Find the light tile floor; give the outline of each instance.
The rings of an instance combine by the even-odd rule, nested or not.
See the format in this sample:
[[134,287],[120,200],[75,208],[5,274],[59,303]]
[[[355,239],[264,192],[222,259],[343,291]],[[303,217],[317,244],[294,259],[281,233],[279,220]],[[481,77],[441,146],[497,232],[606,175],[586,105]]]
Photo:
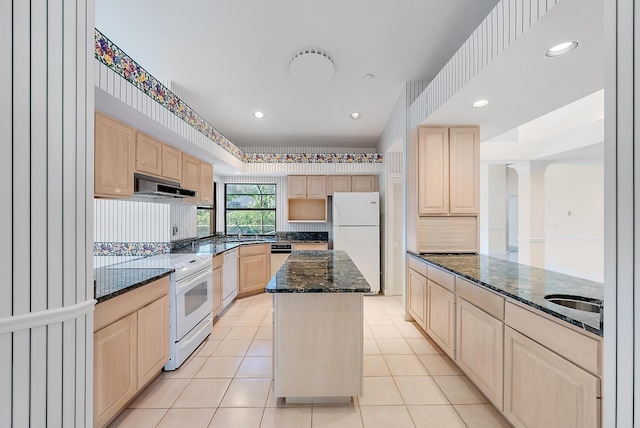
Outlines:
[[510,427],[448,357],[412,323],[403,321],[401,301],[396,297],[365,296],[364,357],[364,395],[345,405],[292,405],[276,399],[271,389],[272,365],[271,294],[262,294],[236,301],[216,323],[210,336],[177,371],[163,373],[146,388],[113,423],[110,427],[245,428],[454,428],[462,427],[477,428]]

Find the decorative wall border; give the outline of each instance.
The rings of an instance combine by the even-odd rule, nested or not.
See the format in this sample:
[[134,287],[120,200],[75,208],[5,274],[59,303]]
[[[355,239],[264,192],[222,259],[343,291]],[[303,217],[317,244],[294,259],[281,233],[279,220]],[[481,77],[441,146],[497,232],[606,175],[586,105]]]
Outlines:
[[383,155],[379,153],[246,153],[230,141],[163,84],[137,63],[121,49],[96,28],[95,33],[95,58],[107,67],[143,93],[162,106],[229,153],[244,163],[383,163]]
[[94,256],[150,256],[158,254],[169,253],[171,250],[171,244],[163,242],[94,242]]

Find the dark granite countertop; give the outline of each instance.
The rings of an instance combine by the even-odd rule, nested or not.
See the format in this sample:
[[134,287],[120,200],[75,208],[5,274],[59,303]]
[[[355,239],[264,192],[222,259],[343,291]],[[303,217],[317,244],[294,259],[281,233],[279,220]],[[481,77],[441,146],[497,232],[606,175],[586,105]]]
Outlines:
[[594,299],[603,300],[603,284],[546,270],[524,265],[485,255],[467,254],[448,255],[444,254],[419,254],[408,252],[414,257],[424,260],[462,277],[489,289],[516,300],[597,335],[603,337],[603,328],[600,314],[587,312],[558,305],[544,299],[544,295],[555,294],[576,295]]
[[208,254],[215,256],[231,249],[236,248],[242,245],[246,245],[280,243],[284,244],[291,243],[291,244],[300,243],[310,244],[315,243],[327,243],[327,241],[301,240],[294,241],[290,240],[266,239],[261,238],[257,240],[252,240],[249,238],[245,238],[245,239],[237,242],[233,240],[227,242],[219,241],[206,241],[200,242],[193,247],[187,247],[172,251],[172,253],[187,253]]
[[370,291],[370,286],[362,274],[344,250],[302,250],[292,252],[288,258],[267,285],[266,291],[270,293],[304,293],[347,292],[365,293]]
[[100,303],[144,285],[171,274],[176,270],[172,269],[156,268],[127,269],[107,268],[103,267],[94,270],[95,280],[95,299]]

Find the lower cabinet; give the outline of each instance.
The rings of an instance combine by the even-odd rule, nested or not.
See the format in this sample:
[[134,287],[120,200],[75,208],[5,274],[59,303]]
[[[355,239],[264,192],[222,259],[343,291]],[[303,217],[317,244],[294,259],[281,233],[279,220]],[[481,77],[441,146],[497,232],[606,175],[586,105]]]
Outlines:
[[158,375],[169,358],[169,278],[166,277],[96,305],[94,316],[94,356],[93,361],[94,383],[94,426],[103,427],[113,420],[142,389]]
[[407,293],[408,301],[408,310],[411,315],[419,326],[426,330],[426,319],[427,297],[427,279],[423,275],[412,269],[408,269],[408,281],[407,285],[408,289]]
[[239,271],[239,287],[238,292],[240,297],[258,292],[263,291],[270,278],[271,267],[270,254],[270,244],[258,244],[254,245],[241,246],[239,250],[239,257],[238,261]]
[[94,417],[96,426],[104,426],[123,409],[126,405],[138,392],[137,366],[137,314],[133,313],[94,333]]
[[429,279],[427,281],[427,297],[426,332],[442,349],[450,358],[455,359],[455,294]]
[[503,407],[503,359],[504,323],[481,310],[472,304],[459,297],[456,303],[456,361],[458,365],[485,395],[500,411]]
[[212,313],[214,317],[218,315],[222,309],[223,297],[223,270],[222,268],[224,256],[222,253],[218,255],[213,257],[212,264],[213,271],[212,272],[212,294],[213,292],[212,301]]
[[516,331],[506,326],[505,331],[505,381],[504,414],[515,427],[540,428],[599,428],[600,412],[599,388],[600,382],[598,378]]

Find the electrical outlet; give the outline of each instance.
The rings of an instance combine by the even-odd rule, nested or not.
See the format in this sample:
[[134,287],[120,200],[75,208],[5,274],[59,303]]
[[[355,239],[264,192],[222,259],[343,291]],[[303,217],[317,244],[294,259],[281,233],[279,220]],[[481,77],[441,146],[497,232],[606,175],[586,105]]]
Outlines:
[[174,225],[172,228],[172,235],[174,236],[178,234],[178,227]]

